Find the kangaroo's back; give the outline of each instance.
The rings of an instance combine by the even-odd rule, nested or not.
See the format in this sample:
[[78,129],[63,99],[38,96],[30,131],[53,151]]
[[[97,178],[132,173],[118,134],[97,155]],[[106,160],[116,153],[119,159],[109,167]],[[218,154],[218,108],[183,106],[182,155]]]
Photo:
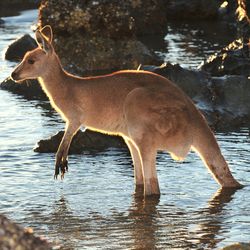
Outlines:
[[[145,89],[153,94],[155,92],[160,93],[164,100],[158,97],[159,101],[166,101],[171,106],[176,106],[181,105],[191,112],[197,112],[195,107],[190,99],[183,92],[183,91],[167,79],[157,74],[145,71],[127,70],[125,71],[119,71],[112,74],[102,76],[82,78],[79,78],[71,83],[70,91],[73,91],[74,101],[77,105],[82,107],[83,110],[87,109],[83,118],[86,126],[94,129],[111,133],[116,133],[118,134],[124,132],[124,130],[119,131],[119,128],[124,127],[125,123],[125,119],[124,112],[125,104],[130,93],[137,89]],[[150,101],[143,106],[150,105]],[[142,102],[146,101],[140,98]]]

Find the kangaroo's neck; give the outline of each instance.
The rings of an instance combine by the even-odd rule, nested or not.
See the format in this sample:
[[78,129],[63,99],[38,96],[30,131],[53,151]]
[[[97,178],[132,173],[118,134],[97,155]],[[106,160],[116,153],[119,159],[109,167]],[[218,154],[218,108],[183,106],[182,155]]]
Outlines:
[[62,96],[66,90],[67,87],[66,82],[67,74],[63,69],[59,59],[57,55],[53,55],[53,59],[52,57],[50,63],[48,66],[48,70],[40,77],[38,79],[42,87],[42,88],[50,99],[55,99],[57,95],[58,96]]

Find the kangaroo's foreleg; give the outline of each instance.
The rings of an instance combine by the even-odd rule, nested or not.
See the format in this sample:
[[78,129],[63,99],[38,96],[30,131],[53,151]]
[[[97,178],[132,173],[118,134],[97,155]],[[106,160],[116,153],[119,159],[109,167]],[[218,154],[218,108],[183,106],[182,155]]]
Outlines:
[[143,192],[143,187],[144,183],[143,180],[143,176],[141,160],[140,155],[137,148],[136,147],[130,139],[126,138],[124,138],[125,141],[128,147],[133,161],[134,169],[135,187],[135,193],[138,194],[142,192]]
[[70,145],[71,142],[74,135],[78,130],[80,126],[80,124],[77,124],[68,122],[66,126],[64,135],[58,149],[56,154],[55,173],[55,177],[56,179],[59,174],[60,171],[61,173],[61,178],[63,178],[66,171],[68,171],[68,163],[67,158]]

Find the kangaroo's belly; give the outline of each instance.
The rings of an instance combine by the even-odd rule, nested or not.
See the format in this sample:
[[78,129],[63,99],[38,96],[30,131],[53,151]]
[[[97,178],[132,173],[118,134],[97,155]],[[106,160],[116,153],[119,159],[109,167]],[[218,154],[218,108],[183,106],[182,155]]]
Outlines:
[[125,118],[123,112],[123,110],[119,110],[115,109],[118,107],[112,109],[108,109],[106,106],[106,109],[98,110],[96,111],[94,115],[90,115],[90,116],[86,115],[84,118],[83,125],[88,128],[95,131],[103,133],[115,135],[119,135],[126,134],[127,128]]

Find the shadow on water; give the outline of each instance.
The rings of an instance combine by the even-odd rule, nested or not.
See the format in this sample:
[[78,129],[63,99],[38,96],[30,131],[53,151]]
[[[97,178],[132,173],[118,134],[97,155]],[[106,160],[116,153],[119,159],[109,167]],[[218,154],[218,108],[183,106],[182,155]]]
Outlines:
[[[207,203],[207,207],[189,212],[171,205],[164,204],[164,207],[160,205],[160,198],[155,197],[144,199],[134,195],[130,207],[124,212],[119,212],[115,211],[109,216],[105,216],[93,211],[89,211],[87,216],[82,217],[74,214],[67,199],[62,195],[60,199],[54,202],[51,213],[44,216],[43,211],[38,217],[37,210],[34,218],[38,224],[42,224],[47,226],[49,239],[54,239],[55,244],[61,245],[63,249],[71,250],[81,248],[81,249],[95,247],[98,245],[105,249],[130,249],[139,250],[162,249],[215,249],[217,245],[221,240],[219,236],[222,229],[223,219],[223,214],[227,206],[233,199],[236,190],[230,189],[219,189]],[[189,226],[193,224],[195,228]],[[99,202],[101,207],[102,201]]]

